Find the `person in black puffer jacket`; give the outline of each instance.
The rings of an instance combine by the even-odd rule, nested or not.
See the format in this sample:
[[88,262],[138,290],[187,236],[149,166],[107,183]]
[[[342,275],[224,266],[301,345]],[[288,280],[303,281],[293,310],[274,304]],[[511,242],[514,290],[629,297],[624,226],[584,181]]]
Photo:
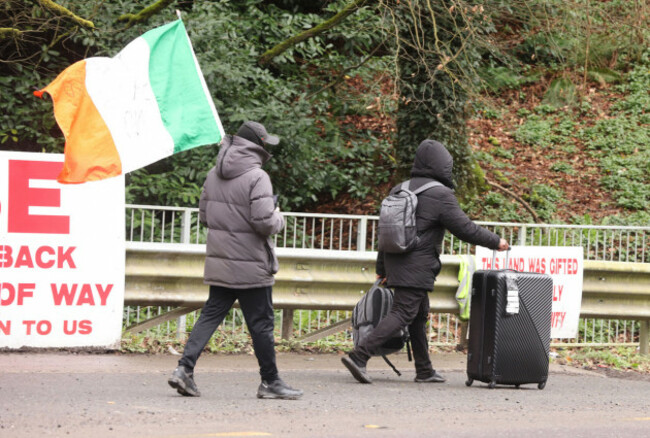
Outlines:
[[[433,290],[435,280],[441,269],[440,252],[446,229],[463,241],[497,250],[506,250],[509,246],[507,241],[490,231],[475,224],[461,209],[454,193],[452,178],[453,159],[445,147],[439,142],[427,139],[418,146],[411,173],[410,191],[415,190],[434,179],[444,185],[429,188],[418,195],[418,203],[416,213],[416,224],[419,242],[411,252],[396,254],[379,252],[376,267],[377,276],[384,279],[387,286],[394,289],[394,301],[390,312],[363,342],[342,359],[343,363],[360,383],[372,383],[366,371],[366,364],[371,356],[370,352],[380,346],[402,327],[408,326],[416,371],[415,382],[445,382],[444,378],[433,369],[429,355],[426,329],[429,307],[428,291]],[[398,186],[392,189],[391,194],[397,190]]]

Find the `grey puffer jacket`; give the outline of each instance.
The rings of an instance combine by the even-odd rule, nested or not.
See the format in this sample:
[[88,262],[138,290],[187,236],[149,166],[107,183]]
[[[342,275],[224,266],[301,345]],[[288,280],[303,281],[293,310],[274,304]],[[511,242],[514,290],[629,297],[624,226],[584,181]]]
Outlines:
[[208,234],[204,275],[204,282],[208,284],[238,289],[246,289],[274,285],[274,275],[279,267],[278,262],[270,236],[279,232],[284,226],[284,219],[274,206],[272,186],[269,175],[260,167],[272,157],[263,147],[237,136],[228,136],[224,140],[217,158],[216,166],[210,170],[205,181],[200,199],[200,221],[209,228]]
[[[433,140],[425,140],[419,145],[411,172],[410,190],[414,190],[434,179],[440,182],[445,186],[435,186],[426,190],[418,195],[418,204],[416,212],[416,225],[420,239],[418,245],[411,252],[400,254],[379,253],[376,267],[378,276],[386,277],[388,287],[410,287],[432,291],[435,279],[441,269],[439,256],[446,229],[463,241],[493,249],[498,249],[500,237],[488,230],[477,225],[467,217],[460,207],[453,191],[452,173],[453,161],[452,157],[443,145]],[[397,191],[396,186],[391,192]]]

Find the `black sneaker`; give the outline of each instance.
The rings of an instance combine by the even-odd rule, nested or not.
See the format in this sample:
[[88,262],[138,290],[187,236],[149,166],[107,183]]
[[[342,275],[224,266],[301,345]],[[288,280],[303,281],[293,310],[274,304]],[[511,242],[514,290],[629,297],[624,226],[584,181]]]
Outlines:
[[280,379],[278,379],[271,382],[262,381],[258,389],[257,398],[264,399],[286,399],[295,400],[300,398],[303,394],[302,390],[292,388]]
[[367,384],[372,383],[372,379],[370,377],[367,373],[365,364],[361,364],[356,361],[350,354],[341,358],[342,362],[351,373],[352,375],[358,382]]
[[422,377],[418,376],[415,377],[414,381],[420,383],[441,383],[446,382],[445,378],[435,371],[433,371],[433,373],[427,376]]
[[168,383],[172,388],[176,389],[178,393],[184,396],[193,396],[197,397],[201,395],[194,381],[193,377],[193,373],[188,373],[184,367],[179,366],[173,371],[172,375],[168,378]]

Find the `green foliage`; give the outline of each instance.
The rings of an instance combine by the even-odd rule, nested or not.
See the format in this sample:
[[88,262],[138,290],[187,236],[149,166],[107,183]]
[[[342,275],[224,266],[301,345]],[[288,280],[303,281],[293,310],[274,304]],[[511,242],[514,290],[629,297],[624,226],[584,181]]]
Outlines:
[[[334,82],[332,73],[357,65],[384,37],[378,32],[358,32],[359,22],[371,28],[379,20],[372,8],[363,8],[329,33],[317,36],[292,47],[274,60],[270,69],[258,67],[257,60],[263,51],[305,29],[311,28],[340,9],[346,2],[341,0],[313,7],[303,7],[295,1],[276,2],[253,0],[239,0],[230,2],[195,2],[179,5],[184,8],[183,18],[205,77],[226,131],[233,134],[244,120],[258,120],[281,138],[281,143],[267,167],[284,209],[300,209],[327,194],[349,193],[358,197],[366,196],[373,187],[387,179],[393,166],[390,157],[391,144],[380,133],[369,130],[350,130],[342,123],[344,119],[367,113],[368,102],[378,95],[377,72],[385,68],[381,56],[352,71],[368,87],[351,96],[343,86],[326,87]],[[126,31],[116,21],[120,15],[142,9],[141,1],[129,0],[106,2],[95,0],[87,2],[62,1],[80,16],[92,18],[98,30],[94,32],[76,29],[56,41],[57,27],[46,28],[40,33],[53,41],[52,46],[35,47],[25,46],[39,55],[28,64],[14,63],[0,65],[1,105],[6,109],[0,117],[0,141],[3,147],[19,150],[62,152],[64,141],[52,115],[52,104],[38,99],[31,94],[35,87],[43,87],[73,62],[94,55],[113,56],[130,41],[150,29],[176,18],[173,7]],[[219,148],[214,145],[190,150],[127,175],[127,202],[160,205],[196,206],[206,172],[214,165]],[[19,14],[32,13],[17,1],[11,4]],[[31,12],[39,14],[43,12],[37,5]]]
[[603,2],[583,2],[556,0],[536,0],[523,3],[509,3],[508,13],[495,17],[497,27],[502,26],[501,20],[511,24],[513,15],[521,20],[517,32],[519,38],[517,44],[506,52],[512,55],[521,63],[542,65],[557,69],[582,67],[587,66],[594,69],[595,79],[602,78],[597,69],[610,68],[614,65],[624,66],[628,62],[638,60],[649,37],[645,7],[643,3],[618,0]]
[[505,88],[518,88],[522,83],[522,77],[517,72],[510,68],[505,66],[498,66],[496,67],[489,67],[485,69],[481,76],[484,81],[486,86],[490,91],[495,92]]
[[483,86],[492,93],[498,93],[508,89],[517,89],[524,85],[538,82],[541,78],[541,72],[537,71],[528,74],[522,73],[521,68],[514,65],[491,65],[481,69],[477,72],[482,81]]
[[547,147],[551,144],[549,140],[551,135],[553,123],[552,120],[542,118],[533,114],[515,131],[514,138],[521,143],[542,148]]
[[510,159],[514,158],[514,154],[509,150],[505,149],[501,147],[496,147],[491,149],[491,151],[493,155],[506,159]]
[[551,167],[551,170],[558,172],[567,173],[565,174],[571,175],[575,174],[575,171],[572,166],[568,163],[562,161],[554,163]]
[[575,86],[570,79],[564,77],[553,80],[544,96],[544,103],[556,108],[560,108],[574,105],[577,100],[577,91]]
[[636,348],[620,346],[621,347],[597,348],[585,348],[562,350],[558,351],[558,363],[567,364],[584,368],[610,368],[621,371],[628,370],[632,370],[646,373],[650,371],[650,357],[641,355],[636,350]]
[[473,199],[469,199],[466,203],[461,204],[466,211],[479,212],[481,221],[487,218],[496,218],[500,221],[507,222],[513,222],[526,221],[531,219],[527,213],[523,211],[519,203],[497,191],[489,191]]
[[588,70],[588,78],[592,81],[599,83],[601,86],[605,86],[607,84],[614,84],[622,82],[622,75],[619,73],[609,68],[593,68]]
[[603,173],[601,180],[602,185],[613,193],[618,205],[629,210],[648,210],[650,206],[650,147],[650,121],[645,119],[650,103],[647,90],[650,83],[649,63],[647,53],[643,59],[643,63],[636,67],[629,75],[628,80],[620,86],[621,91],[627,92],[626,97],[613,106],[615,111],[614,117],[597,121],[593,126],[582,129],[579,135],[593,155],[599,159],[599,165]]
[[650,213],[646,211],[638,211],[628,214],[619,214],[607,217],[603,219],[602,224],[605,225],[620,226],[618,225],[627,226],[647,226],[650,222]]
[[563,199],[563,190],[541,184],[537,184],[532,186],[529,193],[524,196],[524,199],[529,202],[541,219],[547,222],[551,220],[558,207],[558,202]]
[[[650,106],[650,95],[648,91],[650,88],[650,49],[643,53],[641,61],[635,67],[627,76],[627,80],[618,87],[619,91],[625,93],[626,97],[613,105],[614,110],[619,110],[625,114],[636,115],[642,116],[648,114]],[[644,117],[641,122],[647,125],[650,121],[647,117]]]
[[[544,78],[559,78],[551,83],[544,103],[531,110],[523,108],[517,114],[526,121],[514,131],[515,140],[537,148],[576,150],[574,136],[584,143],[603,173],[602,186],[612,192],[618,204],[631,212],[648,210],[648,150],[650,67],[645,3],[620,0],[590,2],[588,9],[573,1],[535,0],[528,2],[461,2],[454,10],[444,3],[432,2],[435,24],[427,7],[413,14],[406,3],[422,6],[416,2],[370,2],[333,29],[290,48],[264,69],[256,63],[260,54],[284,40],[327,19],[347,4],[348,0],[309,2],[294,0],[239,0],[212,2],[178,2],[146,22],[125,30],[116,17],[141,10],[144,2],[133,0],[61,0],[61,4],[95,23],[96,31],[82,30],[66,20],[55,20],[35,2],[4,1],[0,28],[28,23],[30,38],[0,41],[0,106],[0,149],[62,152],[64,140],[52,116],[52,103],[35,98],[31,92],[46,85],[71,63],[90,56],[113,56],[131,40],[152,28],[175,19],[174,7],[180,7],[200,64],[227,132],[232,134],[244,120],[259,120],[283,140],[267,167],[285,210],[309,208],[324,198],[347,194],[361,198],[373,195],[374,187],[409,170],[415,148],[426,137],[444,142],[455,158],[455,174],[460,194],[470,194],[481,185],[482,176],[468,145],[465,121],[476,92],[504,93],[514,89],[513,97],[526,104],[530,97],[521,87]],[[219,148],[213,144],[171,157],[127,175],[127,203],[195,206],[206,173],[214,163]],[[579,99],[576,79],[586,72],[588,80],[617,90],[623,97],[612,104],[612,118],[596,121],[587,98]],[[580,102],[575,110],[594,123],[586,127],[574,115],[557,109]],[[550,206],[541,201],[552,194],[532,190],[530,196],[550,215]],[[487,119],[503,118],[501,109],[475,106]],[[377,119],[397,120],[397,130],[368,123]],[[496,145],[495,156],[510,159],[510,151]],[[505,202],[505,216],[520,220]],[[572,171],[564,162],[553,167],[560,172]],[[412,44],[416,30],[421,45]],[[509,167],[495,162],[494,167]]]

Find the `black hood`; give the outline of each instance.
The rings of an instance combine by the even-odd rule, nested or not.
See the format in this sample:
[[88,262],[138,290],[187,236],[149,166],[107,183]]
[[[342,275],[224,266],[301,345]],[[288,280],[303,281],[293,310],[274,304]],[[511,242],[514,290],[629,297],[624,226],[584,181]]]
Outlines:
[[454,189],[453,178],[453,158],[442,143],[432,140],[424,140],[417,149],[411,173],[411,177],[422,177],[435,179],[451,189]]

